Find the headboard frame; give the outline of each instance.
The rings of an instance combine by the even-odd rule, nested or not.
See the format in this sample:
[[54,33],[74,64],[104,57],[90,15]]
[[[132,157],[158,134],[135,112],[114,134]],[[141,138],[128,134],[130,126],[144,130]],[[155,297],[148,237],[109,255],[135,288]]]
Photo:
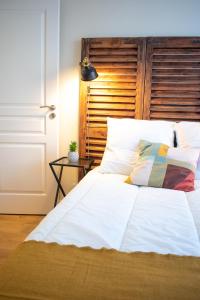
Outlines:
[[82,39],[82,60],[86,55],[96,68],[99,76],[96,80],[88,83],[81,82],[80,95],[80,138],[79,142],[80,154],[83,157],[91,156],[95,158],[95,166],[100,163],[104,151],[106,140],[106,117],[149,119],[160,119],[177,121],[184,120],[200,121],[200,37],[154,37],[150,38],[92,38]]

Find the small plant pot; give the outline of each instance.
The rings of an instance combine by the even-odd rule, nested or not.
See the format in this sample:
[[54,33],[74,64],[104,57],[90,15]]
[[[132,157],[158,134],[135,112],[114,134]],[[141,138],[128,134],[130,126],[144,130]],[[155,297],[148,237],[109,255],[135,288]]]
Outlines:
[[70,152],[69,150],[68,154],[68,158],[70,162],[77,162],[79,159],[79,153],[77,152]]

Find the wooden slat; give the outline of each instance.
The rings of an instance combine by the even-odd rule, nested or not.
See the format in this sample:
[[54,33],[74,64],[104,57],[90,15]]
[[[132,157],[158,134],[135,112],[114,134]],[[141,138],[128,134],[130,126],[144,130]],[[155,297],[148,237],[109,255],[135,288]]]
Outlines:
[[200,52],[199,55],[187,55],[183,54],[175,55],[174,54],[168,55],[154,55],[152,61],[153,62],[195,62],[200,62]]
[[90,142],[90,145],[102,145],[100,146],[105,147],[106,143],[106,140],[98,139],[94,139],[90,138],[89,142],[87,139],[86,144]]
[[111,110],[103,109],[104,110],[95,109],[97,110],[93,109],[89,109],[89,115],[92,116],[93,115],[98,116],[103,116],[107,117],[105,116],[116,117],[125,117],[123,116],[127,117],[130,116],[128,117],[134,116],[134,110],[130,111],[132,110],[125,111],[127,110]]
[[109,48],[111,49],[94,49],[96,48],[92,49],[91,47],[90,51],[90,55],[93,56],[109,56],[107,55],[112,56],[117,55],[130,56],[128,55],[132,56],[136,56],[137,54],[137,49],[133,48],[134,49],[115,49]]
[[174,113],[166,114],[166,112],[162,112],[156,113],[158,112],[152,112],[151,115],[151,119],[159,119],[168,120],[168,119],[172,120],[172,119],[181,121],[184,120],[190,120],[199,121],[200,117],[200,114],[198,113],[183,113],[181,114],[180,112]]
[[103,96],[99,95],[101,96],[90,96],[90,100],[89,98],[90,103],[95,102],[100,102],[117,103],[125,103],[129,104],[130,103],[134,104],[135,103],[135,99],[134,95],[133,97],[124,97],[108,96]]
[[115,56],[117,55],[99,56],[101,55],[97,56],[97,55],[95,56],[90,56],[90,62],[94,64],[98,62],[105,62],[103,63],[112,62],[114,63],[119,62],[125,63],[130,62],[136,62],[137,64],[137,55],[121,55]]
[[90,151],[92,151],[96,153],[100,152],[102,154],[104,151],[105,146],[103,147],[98,146],[89,144],[87,146],[86,144],[86,149]]
[[182,76],[187,75],[185,76],[194,75],[199,75],[199,69],[189,69],[191,68],[185,69],[181,68],[177,69],[178,68],[171,69],[173,68],[168,69],[170,68],[167,68],[163,69],[152,69],[152,74],[155,75],[166,75],[170,76],[168,75],[177,76]]
[[135,91],[136,87],[136,83],[122,82],[110,82],[102,81],[104,82],[100,81],[93,81],[92,83],[91,81],[90,88],[94,88],[95,89],[99,88],[106,89],[104,88],[117,89],[134,89]]
[[123,72],[125,72],[126,75],[126,69],[135,69],[136,72],[137,68],[137,63],[133,62],[121,62],[115,61],[117,62],[97,62],[93,63],[93,65],[94,67],[99,69],[99,72],[101,72],[101,71],[109,68],[114,69],[124,69]]
[[186,93],[185,91],[181,93],[181,92],[177,90],[175,91],[167,90],[169,91],[152,91],[151,93],[152,97],[157,97],[162,98],[160,97],[166,98],[166,97],[168,98],[172,97],[183,98],[189,98],[187,97],[193,98],[195,99],[200,97],[200,92],[195,92],[189,91]]
[[152,83],[152,91],[156,90],[159,91],[192,91],[200,91],[200,84],[189,84],[177,82],[171,83],[165,83],[159,82],[161,83]]
[[[151,100],[151,104],[154,105],[167,105],[167,104],[176,106],[176,105],[180,106],[178,105],[186,106],[190,106],[194,105],[194,99],[188,98],[152,98]],[[196,106],[200,105],[200,98],[195,100],[195,104]]]
[[164,62],[164,61],[162,62],[153,62],[152,67],[154,69],[199,69],[200,67],[200,62],[198,61],[194,62],[182,61]]
[[121,75],[125,76],[128,75],[137,76],[137,69],[135,68],[136,69],[128,68],[109,68],[105,66],[104,68],[99,68],[98,71],[99,76],[109,75],[113,76],[111,75],[117,75],[117,76]]
[[138,47],[138,41],[141,39],[131,38],[94,38],[90,39],[87,40],[90,40],[90,49],[100,49],[102,48],[111,49],[109,48],[116,49],[114,48],[119,49],[137,49]]
[[88,132],[88,138],[93,140],[94,139],[100,139],[105,140],[107,136],[107,129],[106,127],[102,127],[96,128],[98,127],[92,128],[94,127],[89,127]]
[[91,116],[86,120],[90,122],[90,126],[96,126],[96,123],[101,123],[102,125],[102,123],[106,126],[107,121],[107,117],[122,118],[133,118],[135,117],[135,113],[133,112],[127,115],[126,113],[122,114],[121,113],[113,115],[107,115],[95,116]]
[[188,83],[195,84],[200,84],[200,75],[196,74],[198,75],[188,75],[190,76],[185,75],[181,76],[182,75],[176,76],[177,75],[172,76],[164,75],[163,76],[157,75],[152,76],[152,83],[160,83],[158,82],[167,83],[176,83],[178,82],[180,84],[190,84]]
[[200,106],[186,106],[188,107],[180,105],[179,106],[177,105],[178,106],[170,105],[172,106],[164,105],[166,106],[162,105],[151,105],[151,109],[150,107],[151,113],[153,110],[153,112],[157,111],[158,112],[167,112],[165,113],[172,112],[185,112],[186,114],[191,112],[198,113],[200,112]]
[[94,158],[102,158],[103,154],[103,151],[101,152],[92,151],[91,148],[90,146],[90,150],[89,152],[86,148],[86,155],[90,156],[89,155],[89,153],[91,157],[92,156]]
[[126,116],[124,115],[107,116],[91,116],[89,120],[87,117],[87,121],[90,121],[90,126],[93,127],[101,127],[105,126],[106,128],[107,124],[107,117],[123,118],[129,118],[134,117],[134,112],[133,115]]
[[94,166],[98,166],[101,162],[101,159],[95,159]]
[[130,76],[126,74],[127,75],[101,75],[99,72],[99,75],[97,79],[95,80],[96,82],[100,81],[104,81],[109,82],[107,81],[116,82],[134,82],[135,84],[136,80],[136,75],[134,76],[135,75]]
[[92,122],[90,122],[88,126],[90,128],[99,128],[97,129],[107,128],[107,125],[105,121],[105,125],[103,122],[102,124],[100,123],[101,124],[95,123],[95,124]]
[[121,89],[106,89],[100,88],[102,89],[91,89],[90,91],[91,95],[100,95],[117,96],[136,96],[136,91],[135,89],[131,90]]
[[122,43],[121,43],[120,39],[117,40],[120,42],[116,42],[110,43],[109,41],[95,42],[91,42],[90,47],[91,45],[91,49],[95,49],[96,47],[96,49],[100,48],[100,49],[102,48],[107,49],[111,48],[118,49],[118,48],[123,49],[137,49],[137,45],[136,44],[126,43],[128,44]]
[[[194,49],[187,47],[185,48],[182,47],[178,48],[155,48],[154,51],[153,55],[193,55],[191,56],[196,55],[200,55],[200,49]],[[153,43],[153,42],[154,41],[150,42]],[[191,45],[190,46],[191,48]]]
[[109,110],[107,109],[114,110],[129,110],[127,111],[133,110],[133,111],[135,110],[135,106],[133,104],[121,103],[116,103],[114,107],[113,104],[114,103],[89,103],[88,108],[90,109],[94,109],[92,110],[96,109]]

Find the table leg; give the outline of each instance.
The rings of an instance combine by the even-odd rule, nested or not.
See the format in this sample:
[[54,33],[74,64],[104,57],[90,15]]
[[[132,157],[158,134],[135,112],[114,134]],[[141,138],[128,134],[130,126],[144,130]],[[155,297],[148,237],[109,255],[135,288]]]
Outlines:
[[61,191],[63,195],[63,196],[67,196],[66,195],[61,184],[62,173],[63,171],[63,167],[62,165],[60,169],[59,178],[57,175],[52,165],[50,163],[50,167],[55,178],[57,183],[57,187],[55,199],[54,206],[55,207],[57,203],[59,190],[61,190]]
[[82,168],[84,176],[87,174],[87,169],[84,167]]
[[84,177],[91,169],[91,167],[87,168],[83,167],[83,169]]

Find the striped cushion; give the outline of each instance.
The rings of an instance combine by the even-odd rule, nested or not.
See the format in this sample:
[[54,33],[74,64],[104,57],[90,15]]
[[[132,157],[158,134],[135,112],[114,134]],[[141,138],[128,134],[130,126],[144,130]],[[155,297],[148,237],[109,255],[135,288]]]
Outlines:
[[137,148],[138,158],[135,163],[132,172],[125,182],[128,183],[143,186],[147,186],[179,190],[187,192],[194,190],[194,184],[195,174],[199,153],[198,149],[175,148],[171,148],[165,144],[157,143],[152,143],[148,141],[141,140]]

